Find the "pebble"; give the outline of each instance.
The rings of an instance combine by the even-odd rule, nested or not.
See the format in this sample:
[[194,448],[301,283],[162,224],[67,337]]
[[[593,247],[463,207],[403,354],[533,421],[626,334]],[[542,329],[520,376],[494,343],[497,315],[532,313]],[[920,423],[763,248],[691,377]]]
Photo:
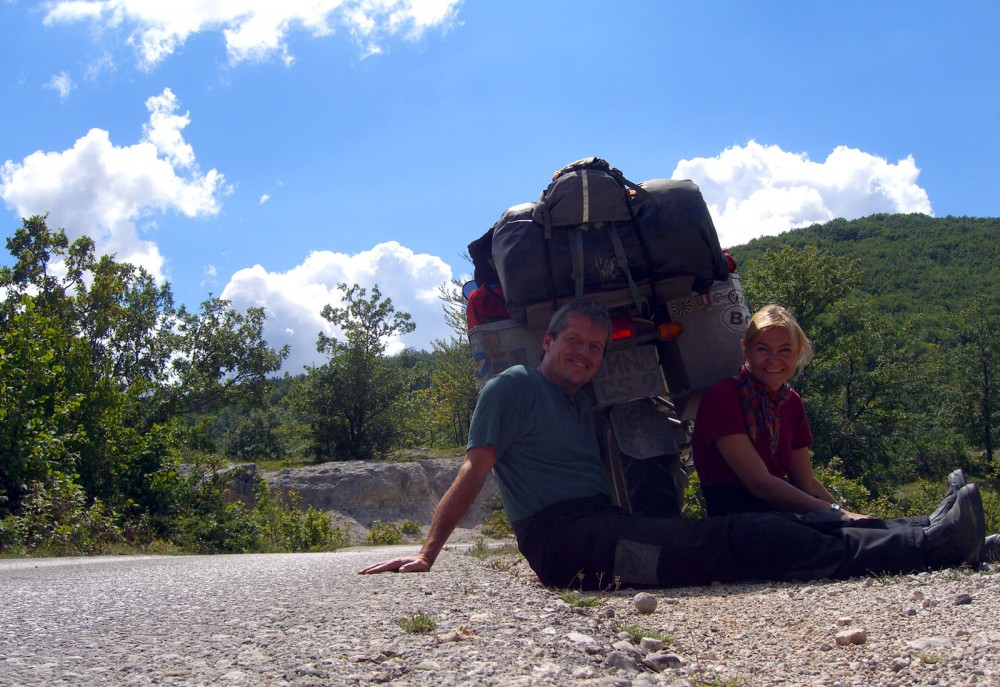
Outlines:
[[862,628],[857,628],[838,632],[835,636],[836,645],[844,646],[852,644],[864,644],[867,640],[867,631]]
[[657,605],[657,598],[652,594],[645,592],[639,592],[633,598],[633,604],[638,612],[644,614],[650,614],[656,611]]

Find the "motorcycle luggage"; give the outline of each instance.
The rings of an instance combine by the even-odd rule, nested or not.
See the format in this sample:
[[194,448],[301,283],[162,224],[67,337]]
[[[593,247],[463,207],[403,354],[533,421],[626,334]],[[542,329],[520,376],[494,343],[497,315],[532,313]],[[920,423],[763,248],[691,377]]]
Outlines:
[[588,222],[583,224],[549,227],[550,238],[546,239],[546,227],[536,220],[538,203],[527,203],[510,207],[493,227],[492,257],[512,317],[523,322],[527,306],[541,301],[634,287],[638,284],[684,275],[694,276],[696,290],[705,290],[713,281],[727,278],[728,269],[710,214],[698,188],[693,182],[661,179],[637,184],[644,191],[635,197],[631,205],[635,219]]

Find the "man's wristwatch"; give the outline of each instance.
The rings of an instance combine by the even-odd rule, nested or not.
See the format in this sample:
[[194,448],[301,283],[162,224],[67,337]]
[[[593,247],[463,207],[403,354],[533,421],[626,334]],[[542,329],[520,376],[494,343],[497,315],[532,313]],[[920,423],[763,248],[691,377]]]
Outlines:
[[836,512],[837,512],[841,511],[841,507],[840,504],[835,503],[831,503],[830,506],[830,510]]

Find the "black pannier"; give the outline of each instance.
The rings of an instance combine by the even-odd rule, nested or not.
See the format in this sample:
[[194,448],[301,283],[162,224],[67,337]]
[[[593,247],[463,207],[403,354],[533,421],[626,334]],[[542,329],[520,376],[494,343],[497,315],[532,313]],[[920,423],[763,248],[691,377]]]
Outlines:
[[713,281],[727,280],[729,271],[708,208],[697,185],[690,181],[659,179],[633,184],[602,160],[589,158],[560,169],[538,203],[526,203],[508,208],[483,240],[492,232],[492,255],[511,317],[524,321],[526,307],[539,302],[589,293],[631,288],[648,281],[688,275],[695,278],[694,290],[707,292]]

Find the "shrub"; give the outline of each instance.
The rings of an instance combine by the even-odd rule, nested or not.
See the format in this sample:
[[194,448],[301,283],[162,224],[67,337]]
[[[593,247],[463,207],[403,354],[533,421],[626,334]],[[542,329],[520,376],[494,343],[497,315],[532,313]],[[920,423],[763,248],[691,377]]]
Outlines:
[[402,539],[402,534],[397,526],[393,523],[383,523],[379,520],[375,520],[372,524],[366,536],[365,543],[371,545],[392,545],[401,543]]
[[408,538],[415,538],[420,536],[421,530],[420,524],[412,520],[407,519],[400,523],[400,530],[402,535]]
[[703,519],[706,515],[706,508],[703,496],[701,492],[700,481],[697,472],[692,470],[689,475],[687,484],[684,493],[684,502],[682,508],[682,515],[687,518],[694,519]]
[[870,494],[868,490],[861,482],[850,479],[842,473],[842,464],[839,458],[834,458],[825,466],[817,465],[814,469],[816,476],[834,498],[836,502],[842,505],[850,511],[869,514],[867,509],[870,502]]
[[98,499],[87,505],[83,489],[69,477],[61,473],[55,473],[48,483],[33,482],[22,504],[21,515],[7,515],[0,525],[0,549],[48,555],[77,555],[98,553],[109,544],[121,540],[121,534],[114,521],[114,514]]
[[498,495],[494,495],[489,505],[490,509],[490,513],[484,518],[483,523],[482,532],[484,536],[495,539],[501,539],[513,536],[513,531],[507,518],[501,502]]

